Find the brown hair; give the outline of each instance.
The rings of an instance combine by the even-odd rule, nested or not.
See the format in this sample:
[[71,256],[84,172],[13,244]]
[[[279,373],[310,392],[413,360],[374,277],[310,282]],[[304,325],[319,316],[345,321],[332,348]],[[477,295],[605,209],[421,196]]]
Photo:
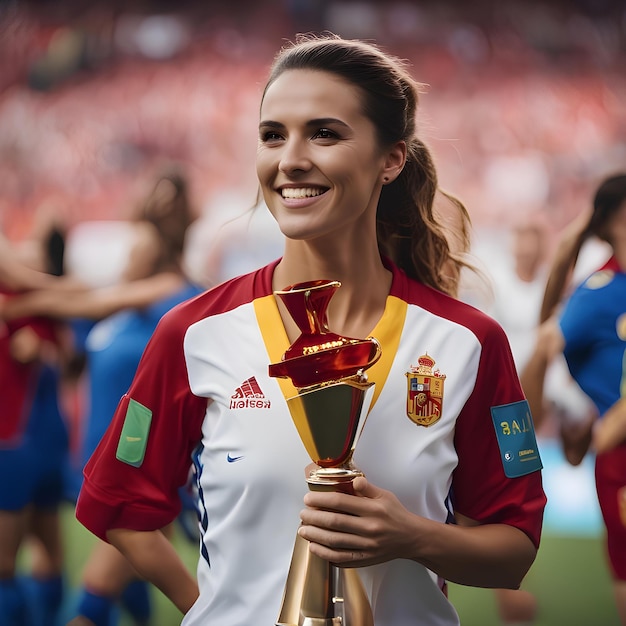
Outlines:
[[189,198],[187,179],[177,171],[168,171],[158,177],[151,191],[145,200],[138,208],[135,219],[149,222],[155,226],[162,241],[164,262],[179,262],[184,250],[185,240],[187,229],[195,219],[195,214]]
[[[416,135],[416,114],[419,94],[423,87],[411,77],[403,60],[385,53],[373,44],[355,40],[345,40],[333,34],[317,35],[298,35],[295,42],[282,48],[275,58],[265,90],[285,71],[302,69],[329,72],[360,88],[363,94],[363,111],[375,126],[381,146],[390,146],[399,141],[405,141],[407,148],[406,164],[397,179],[383,188],[377,210],[377,225],[378,243],[381,254],[390,258],[411,277],[418,281],[453,295],[457,293],[459,270],[466,265],[461,256],[469,249],[469,216],[461,201],[438,189],[436,170],[429,149]],[[438,221],[434,211],[434,198],[438,190],[451,200],[461,216],[459,239],[462,243],[459,250],[452,251],[445,230]]]
[[540,317],[540,321],[544,321],[551,316],[562,297],[566,287],[568,279],[575,265],[584,242],[593,235],[612,245],[612,237],[608,227],[610,218],[626,201],[626,174],[621,173],[606,178],[596,190],[593,200],[593,210],[589,218],[579,229],[563,239],[561,243],[561,249],[557,256],[549,274],[544,294]]

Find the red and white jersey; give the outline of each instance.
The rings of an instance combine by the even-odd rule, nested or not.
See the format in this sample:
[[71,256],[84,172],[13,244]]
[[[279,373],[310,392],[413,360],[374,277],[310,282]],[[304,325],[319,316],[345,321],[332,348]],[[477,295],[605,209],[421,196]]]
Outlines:
[[[298,393],[289,380],[270,378],[267,365],[277,362],[290,345],[271,289],[274,264],[227,282],[175,308],[164,316],[145,352],[130,391],[122,398],[111,426],[85,470],[85,481],[76,512],[81,523],[103,538],[108,528],[153,529],[165,526],[178,512],[177,488],[186,482],[191,457],[195,458],[199,485],[202,535],[198,571],[200,597],[184,619],[184,625],[219,624],[242,626],[274,624],[278,615],[306,486],[304,470],[310,461],[291,418],[286,399]],[[538,545],[545,500],[529,417],[518,409],[526,406],[505,335],[495,322],[472,307],[410,280],[392,265],[393,281],[383,317],[371,333],[382,345],[382,357],[367,373],[376,386],[373,402],[353,460],[373,484],[393,491],[411,512],[446,523],[452,505],[460,513],[481,522],[511,524],[525,531]],[[359,570],[370,597],[377,626],[405,624],[459,624],[456,612],[448,601],[437,576],[414,561],[398,560]],[[421,405],[438,407],[428,416],[414,411],[424,375],[438,382],[427,381],[425,396],[437,389],[439,396]],[[418,368],[434,360],[436,370]]]

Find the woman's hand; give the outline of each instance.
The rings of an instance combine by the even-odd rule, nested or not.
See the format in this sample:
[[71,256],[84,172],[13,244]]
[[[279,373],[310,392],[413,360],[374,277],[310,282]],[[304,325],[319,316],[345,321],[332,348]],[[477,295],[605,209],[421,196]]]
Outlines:
[[310,542],[310,549],[312,553],[341,567],[361,567],[399,558],[411,558],[416,536],[416,528],[421,518],[407,511],[394,494],[370,484],[364,477],[353,480],[354,495],[337,492],[320,492],[312,491],[306,495],[304,500],[306,507],[301,513],[302,526],[298,529],[299,534]]
[[25,326],[16,331],[11,337],[10,344],[10,354],[13,360],[19,363],[24,364],[32,363],[40,359],[43,341],[32,328]]
[[518,528],[505,524],[481,524],[458,515],[459,523],[450,524],[425,518],[408,511],[393,493],[370,484],[365,478],[360,477],[353,481],[354,495],[338,492],[309,492],[304,499],[306,507],[301,513],[302,524],[298,531],[299,535],[310,542],[309,548],[313,554],[340,567],[365,567],[398,558],[410,559],[420,563],[446,580],[460,584],[481,587],[518,588],[536,555],[536,548],[528,536]]

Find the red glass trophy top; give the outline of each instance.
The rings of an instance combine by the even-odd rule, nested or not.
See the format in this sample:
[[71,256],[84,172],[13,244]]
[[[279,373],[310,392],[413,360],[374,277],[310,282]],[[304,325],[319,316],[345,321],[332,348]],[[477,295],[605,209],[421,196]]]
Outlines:
[[294,284],[275,294],[281,299],[302,333],[284,354],[281,362],[269,365],[269,375],[273,377],[289,377],[297,388],[304,388],[357,376],[371,366],[379,359],[381,352],[380,346],[374,338],[356,339],[341,336],[329,330],[326,311],[331,298],[340,286],[339,281],[319,280]]

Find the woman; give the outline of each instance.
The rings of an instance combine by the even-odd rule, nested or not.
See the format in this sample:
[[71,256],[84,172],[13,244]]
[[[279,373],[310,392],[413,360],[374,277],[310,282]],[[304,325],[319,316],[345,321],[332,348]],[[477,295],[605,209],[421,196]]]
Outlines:
[[622,624],[626,624],[626,520],[624,512],[626,505],[626,403],[623,397],[626,391],[626,273],[626,174],[617,174],[604,180],[595,193],[592,212],[575,220],[576,227],[567,231],[559,247],[559,253],[548,280],[544,297],[544,314],[554,311],[568,276],[574,267],[583,243],[594,236],[610,245],[613,253],[607,263],[581,283],[567,299],[561,312],[554,313],[540,327],[535,352],[523,374],[525,386],[537,404],[540,400],[545,368],[555,354],[563,353],[573,378],[594,403],[598,416],[588,440],[596,454],[595,478],[599,502],[607,532],[608,555],[618,612]]
[[[253,273],[228,281],[164,317],[147,347],[132,386],[118,408],[112,424],[86,468],[76,515],[93,532],[113,543],[185,613],[184,624],[273,624],[278,614],[300,512],[300,535],[310,541],[310,551],[342,567],[357,568],[369,594],[376,625],[460,623],[445,594],[445,579],[471,585],[516,588],[535,558],[545,501],[537,456],[507,478],[496,434],[516,418],[508,410],[523,410],[525,404],[505,335],[495,322],[444,293],[454,291],[460,261],[453,257],[432,209],[438,183],[429,152],[414,135],[418,87],[400,62],[368,44],[331,37],[303,38],[276,57],[261,103],[257,171],[266,204],[286,238],[283,258]],[[368,478],[354,481],[355,494],[307,493],[302,470],[311,462],[294,427],[280,386],[267,372],[300,333],[273,293],[289,285],[322,277],[342,282],[328,309],[331,331],[350,337],[375,336],[381,344],[383,357],[369,372],[378,389],[354,459]],[[194,454],[203,522],[197,584],[159,530],[177,514],[176,490],[186,480],[188,459]],[[426,352],[435,359],[448,384],[442,417],[430,427],[416,425],[407,414],[406,373]],[[238,401],[252,387],[257,402]],[[533,432],[528,432],[526,449],[535,448]]]

